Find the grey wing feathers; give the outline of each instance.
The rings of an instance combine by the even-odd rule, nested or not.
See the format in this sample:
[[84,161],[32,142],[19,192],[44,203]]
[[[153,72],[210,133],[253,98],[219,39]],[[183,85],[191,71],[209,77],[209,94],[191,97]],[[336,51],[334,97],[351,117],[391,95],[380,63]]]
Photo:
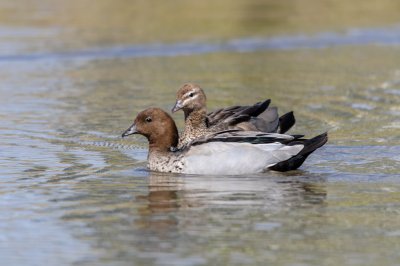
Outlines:
[[269,107],[271,100],[268,99],[262,102],[259,102],[251,106],[233,106],[219,109],[208,114],[206,119],[208,128],[215,132],[228,129],[239,129],[249,131],[256,130],[264,132],[278,132],[282,134],[288,131],[295,123],[295,118],[292,112],[287,113],[280,117],[279,117],[277,107]]
[[197,139],[190,143],[191,146],[198,145],[209,142],[232,142],[241,143],[262,144],[278,142],[284,144],[290,143],[295,140],[300,139],[304,136],[302,135],[286,135],[275,133],[265,133],[257,131],[250,131],[230,130],[219,132],[212,134],[208,135],[204,137]]
[[276,107],[269,107],[262,113],[257,117],[253,117],[250,121],[251,124],[255,126],[258,130],[265,132],[277,132],[280,124],[280,121],[277,109]]
[[235,106],[224,108],[219,109],[213,112],[210,112],[207,116],[208,127],[210,127],[222,125],[226,125],[226,127],[235,125],[241,122],[247,121],[251,119],[252,117],[256,117],[265,111],[268,107],[271,101],[269,99],[262,102],[259,102],[251,106]]

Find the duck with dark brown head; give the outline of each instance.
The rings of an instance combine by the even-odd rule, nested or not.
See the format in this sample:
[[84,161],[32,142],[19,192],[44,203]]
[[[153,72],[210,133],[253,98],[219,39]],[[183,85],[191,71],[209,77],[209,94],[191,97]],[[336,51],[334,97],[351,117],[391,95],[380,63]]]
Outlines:
[[207,135],[194,140],[180,149],[175,148],[178,143],[178,132],[172,117],[159,108],[149,108],[139,113],[131,126],[122,135],[123,137],[133,134],[141,134],[149,140],[148,168],[155,171],[194,174],[219,174],[230,175],[262,172],[268,170],[285,171],[297,169],[311,153],[326,143],[327,139],[327,133],[322,134],[311,139],[304,139],[300,136],[295,136],[273,133],[265,133],[257,131],[228,130]]

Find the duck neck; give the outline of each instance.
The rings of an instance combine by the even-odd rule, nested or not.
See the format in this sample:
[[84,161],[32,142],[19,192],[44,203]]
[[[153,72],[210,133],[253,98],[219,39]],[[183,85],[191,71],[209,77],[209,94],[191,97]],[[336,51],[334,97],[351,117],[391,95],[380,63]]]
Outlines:
[[149,155],[152,154],[165,154],[170,152],[171,147],[174,147],[171,145],[162,145],[162,146],[157,143],[155,143],[149,142]]
[[206,108],[201,108],[201,109],[190,111],[184,111],[185,117],[185,132],[186,134],[195,130],[205,130],[207,127],[207,121],[206,119],[207,115]]
[[149,155],[154,153],[161,154],[159,153],[166,154],[170,152],[172,147],[176,147],[178,143],[179,137],[177,129],[175,125],[175,124],[170,128],[166,128],[168,127],[162,128],[165,129],[159,132],[155,132],[149,136],[148,135],[149,147]]

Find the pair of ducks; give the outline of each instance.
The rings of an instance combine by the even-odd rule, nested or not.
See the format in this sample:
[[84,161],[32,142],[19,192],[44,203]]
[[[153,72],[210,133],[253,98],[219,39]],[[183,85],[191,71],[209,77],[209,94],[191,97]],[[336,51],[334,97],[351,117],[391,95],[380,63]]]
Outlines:
[[197,85],[189,83],[180,88],[177,93],[177,101],[171,112],[183,110],[185,117],[185,129],[180,138],[175,123],[169,114],[159,108],[149,108],[139,113],[130,127],[123,133],[122,137],[134,134],[140,134],[146,137],[149,143],[148,168],[154,171],[193,174],[214,174],[233,175],[263,172],[267,170],[286,171],[297,169],[311,153],[326,143],[328,138],[326,132],[311,139],[304,139],[302,135],[284,135],[296,122],[292,111],[279,117],[276,108],[269,108],[270,100],[263,101],[250,106],[234,106],[217,110],[207,114],[206,107],[206,97],[204,91]]

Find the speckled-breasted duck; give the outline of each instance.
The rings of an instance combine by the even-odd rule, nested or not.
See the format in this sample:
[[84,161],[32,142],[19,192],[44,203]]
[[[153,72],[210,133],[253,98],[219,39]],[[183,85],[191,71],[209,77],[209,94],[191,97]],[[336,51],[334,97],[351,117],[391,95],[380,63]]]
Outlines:
[[186,83],[177,92],[175,105],[172,110],[172,112],[183,110],[185,118],[185,128],[180,138],[178,146],[181,147],[198,138],[214,132],[230,129],[237,129],[249,131],[260,131],[270,133],[278,132],[283,133],[287,132],[295,123],[293,112],[287,113],[279,118],[278,112],[276,107],[269,107],[270,101],[269,99],[250,106],[233,106],[216,110],[207,114],[206,103],[206,95],[200,86],[190,83]]
[[327,132],[311,139],[304,139],[301,135],[294,136],[275,133],[267,133],[256,131],[228,130],[201,137],[178,149],[174,147],[178,145],[178,133],[175,123],[169,114],[158,108],[148,108],[138,114],[133,123],[122,135],[123,137],[133,134],[141,134],[149,140],[148,167],[152,171],[194,174],[219,174],[230,175],[263,172],[267,170],[286,171],[298,169],[310,154],[327,142]]

